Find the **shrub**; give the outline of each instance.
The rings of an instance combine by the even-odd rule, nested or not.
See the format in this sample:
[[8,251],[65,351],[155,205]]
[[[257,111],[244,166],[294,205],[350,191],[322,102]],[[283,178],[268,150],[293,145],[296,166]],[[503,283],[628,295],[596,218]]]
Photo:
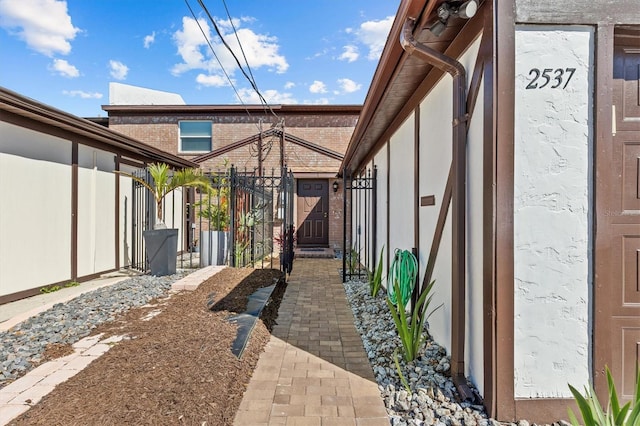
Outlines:
[[[576,401],[583,419],[583,425],[588,426],[640,426],[640,369],[636,368],[637,373],[634,399],[621,407],[613,379],[610,370],[606,366],[606,371],[609,399],[609,403],[606,410],[601,405],[594,391],[593,387],[585,388],[585,395],[580,394],[573,386],[568,385]],[[581,425],[573,412],[570,408],[568,411],[570,422],[575,426]]]

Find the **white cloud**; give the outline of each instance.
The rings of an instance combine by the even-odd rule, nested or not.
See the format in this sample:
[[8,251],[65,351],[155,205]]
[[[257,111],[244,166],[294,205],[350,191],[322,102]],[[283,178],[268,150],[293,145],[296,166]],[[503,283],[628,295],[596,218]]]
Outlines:
[[339,57],[340,60],[345,60],[349,62],[353,62],[357,60],[359,57],[358,49],[357,46],[353,45],[348,45],[343,47],[343,52]]
[[156,36],[155,30],[152,34],[145,36],[144,39],[143,44],[144,42],[144,47],[148,49],[152,43],[153,44],[155,41],[155,34]]
[[[268,104],[296,104],[298,103],[291,93],[279,92],[275,90],[260,91]],[[243,103],[248,104],[262,104],[261,100],[258,95],[253,89],[247,88],[243,88],[238,91]]]
[[284,88],[287,89],[291,89],[297,85],[293,82],[289,81],[285,83]]
[[342,94],[343,93],[352,93],[357,91],[361,89],[362,85],[357,83],[352,80],[347,78],[342,78],[344,79],[338,79],[337,81],[340,86]]
[[109,62],[110,69],[110,73],[111,77],[117,80],[122,80],[126,79],[129,69],[126,65],[119,61],[111,60]]
[[64,95],[72,97],[79,97],[83,99],[101,99],[103,96],[103,94],[98,92],[87,92],[80,90],[73,90],[69,91],[65,90],[63,92]]
[[49,69],[57,73],[62,76],[72,78],[78,77],[80,75],[79,71],[75,66],[71,65],[68,61],[60,59],[54,59],[54,60]]
[[196,82],[201,85],[211,87],[222,87],[230,85],[228,80],[222,76],[218,75],[207,75],[200,73],[196,78]]
[[80,30],[73,25],[67,10],[67,2],[54,0],[0,0],[0,26],[24,40],[31,49],[50,57],[56,54],[69,54],[71,50],[71,42]]
[[[207,71],[207,80],[211,80],[214,75],[226,79],[222,67],[230,77],[238,71],[238,66],[235,59],[222,43],[217,35],[213,35],[209,24],[203,19],[195,20],[188,17],[183,17],[182,28],[174,33],[173,38],[182,61],[172,67],[172,74],[178,75],[191,70]],[[245,56],[252,70],[264,67],[274,73],[285,73],[289,66],[284,56],[278,54],[279,46],[276,38],[256,33],[249,29],[238,27],[245,22],[252,22],[252,18],[234,19],[233,23],[237,31],[237,38],[234,34],[229,21],[216,21],[225,39],[243,65]],[[202,33],[203,31],[210,41],[218,60],[214,56]],[[239,45],[238,38],[242,46],[242,52]]]
[[309,87],[309,91],[312,93],[326,93],[327,91],[325,83],[321,81],[315,80]]
[[361,24],[359,28],[356,32],[359,40],[368,47],[369,51],[367,58],[371,60],[378,60],[380,57],[394,19],[394,16],[388,16],[387,18],[377,21],[367,21]]

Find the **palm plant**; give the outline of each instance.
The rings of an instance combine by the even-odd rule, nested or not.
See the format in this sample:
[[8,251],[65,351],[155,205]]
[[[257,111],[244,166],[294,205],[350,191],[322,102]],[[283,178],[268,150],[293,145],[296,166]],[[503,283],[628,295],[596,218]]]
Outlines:
[[[570,390],[574,397],[579,408],[585,426],[636,426],[640,425],[640,369],[636,368],[637,373],[636,378],[635,394],[631,401],[621,407],[613,379],[609,368],[605,366],[608,387],[609,403],[606,411],[601,405],[594,391],[593,387],[585,388],[585,393],[584,397],[574,386],[569,385]],[[568,412],[571,423],[575,426],[580,425],[575,414],[569,408]]]
[[[386,301],[389,308],[399,336],[402,344],[404,357],[407,362],[413,361],[418,356],[419,352],[426,340],[426,336],[424,332],[424,324],[430,315],[442,305],[427,314],[430,305],[433,297],[432,291],[435,281],[432,281],[422,292],[415,305],[407,315],[407,305],[401,297],[397,297],[395,304],[387,297]],[[400,286],[398,280],[393,280],[393,286],[396,294],[400,294]]]
[[193,168],[187,168],[175,171],[172,174],[170,167],[164,163],[154,163],[147,166],[148,171],[153,180],[151,183],[140,177],[121,171],[116,172],[132,179],[139,183],[149,190],[153,194],[156,204],[156,208],[157,220],[154,229],[162,229],[167,227],[163,221],[163,200],[169,193],[180,187],[197,187],[207,191],[211,190],[209,181],[200,170]]
[[384,245],[381,251],[377,265],[374,266],[374,271],[369,274],[369,281],[371,293],[371,297],[376,297],[380,289],[382,281],[383,257],[384,249]]

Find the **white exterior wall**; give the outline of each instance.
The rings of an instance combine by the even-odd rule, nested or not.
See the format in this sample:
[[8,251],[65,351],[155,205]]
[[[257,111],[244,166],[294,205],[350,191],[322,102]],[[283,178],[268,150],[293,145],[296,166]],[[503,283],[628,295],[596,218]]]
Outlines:
[[[470,380],[478,389],[481,395],[484,395],[484,321],[483,304],[484,300],[483,283],[483,190],[484,98],[483,94],[484,83],[482,81],[469,127],[467,138],[467,172],[466,247],[467,258],[466,265],[466,310],[465,373]],[[459,60],[465,67],[469,75],[471,75],[480,46],[479,36]]]
[[390,139],[390,145],[389,214],[389,258],[392,263],[394,251],[398,249],[411,251],[414,244],[414,141],[414,114],[411,114]]
[[115,161],[114,154],[99,150],[81,144],[78,149],[78,276],[82,277],[115,268],[115,173]]
[[[420,196],[435,195],[435,205],[420,207],[420,283],[423,279],[439,214],[452,158],[451,142],[452,138],[452,79],[446,75],[430,92],[420,106]],[[451,208],[449,210],[432,279],[435,279],[432,307],[442,306],[429,318],[429,330],[435,341],[450,351],[451,347],[451,256],[452,252],[451,237]]]
[[383,264],[383,281],[382,285],[387,288],[386,279],[388,272],[387,255],[390,249],[386,246],[387,236],[387,209],[388,205],[387,190],[388,189],[387,182],[388,171],[387,162],[388,157],[387,152],[387,146],[386,143],[374,157],[374,162],[377,167],[376,195],[377,199],[376,203],[377,213],[377,222],[376,231],[377,245],[376,262],[379,258],[380,254],[384,247]]
[[[120,215],[118,237],[120,248],[119,253],[120,259],[120,267],[127,267],[131,265],[132,253],[132,241],[133,235],[132,220],[133,208],[132,179],[126,176],[120,175],[120,187],[119,192],[120,196],[119,203],[119,217]],[[133,173],[136,169],[131,167],[121,166],[121,170],[128,173]]]
[[[514,381],[516,397],[571,397],[567,383],[580,388],[589,381],[590,327],[589,305],[591,282],[590,270],[591,260],[590,227],[591,175],[590,162],[592,145],[593,31],[590,27],[562,27],[518,26],[515,39],[516,53],[514,223],[515,316],[514,321]],[[536,88],[526,89],[535,75],[534,69],[550,69],[551,82],[544,87],[545,78],[538,78]],[[576,68],[575,73],[568,82],[567,68]],[[560,84],[552,78],[561,74],[563,78]]]
[[183,237],[184,228],[183,217],[183,192],[186,190],[182,188],[178,188],[165,196],[163,207],[164,222],[168,228],[178,229],[178,251],[182,251],[184,242]]
[[[483,312],[483,116],[482,84],[468,134],[467,149],[467,209],[466,310],[465,373],[482,395],[484,380]],[[441,206],[452,157],[452,100],[453,92],[451,76],[445,75],[431,91],[420,105],[420,196],[435,195],[436,205],[420,207],[420,279],[422,283]],[[451,346],[451,277],[452,257],[451,208],[449,209],[432,278],[436,281],[432,308],[442,305],[429,319],[429,329],[435,340],[450,352]],[[458,60],[466,68],[468,76],[472,74],[480,44],[479,36]],[[468,77],[467,86],[471,85]]]
[[0,214],[0,296],[14,293],[69,279],[71,275],[71,145],[69,141],[0,121],[0,187],[2,191],[3,205]]

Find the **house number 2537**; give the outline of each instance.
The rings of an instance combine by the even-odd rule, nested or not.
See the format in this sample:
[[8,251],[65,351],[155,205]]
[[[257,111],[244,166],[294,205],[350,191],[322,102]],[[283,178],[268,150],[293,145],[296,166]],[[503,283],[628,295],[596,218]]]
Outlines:
[[541,71],[539,68],[532,68],[529,72],[529,78],[532,80],[527,84],[526,89],[542,89],[546,87],[553,89],[558,88],[565,89],[574,75],[576,68],[560,68],[554,69],[546,68]]

